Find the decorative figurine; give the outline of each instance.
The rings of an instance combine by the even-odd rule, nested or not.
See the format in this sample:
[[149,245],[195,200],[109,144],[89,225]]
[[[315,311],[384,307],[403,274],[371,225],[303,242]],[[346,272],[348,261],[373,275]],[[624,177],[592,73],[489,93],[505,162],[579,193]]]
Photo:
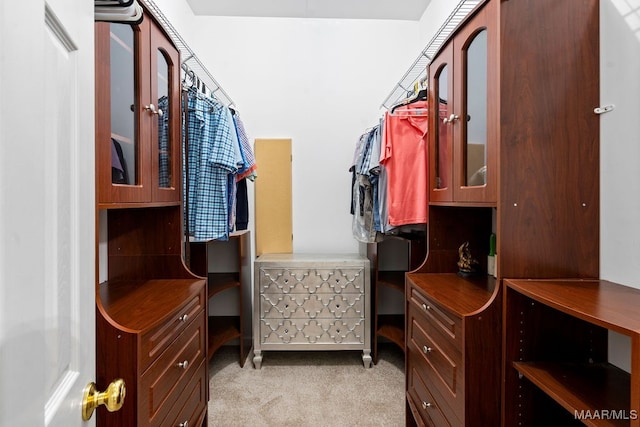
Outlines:
[[471,277],[477,275],[479,272],[479,265],[478,261],[473,258],[470,252],[469,247],[469,242],[467,241],[460,246],[458,250],[459,254],[459,260],[457,264],[459,269],[458,274],[463,277]]

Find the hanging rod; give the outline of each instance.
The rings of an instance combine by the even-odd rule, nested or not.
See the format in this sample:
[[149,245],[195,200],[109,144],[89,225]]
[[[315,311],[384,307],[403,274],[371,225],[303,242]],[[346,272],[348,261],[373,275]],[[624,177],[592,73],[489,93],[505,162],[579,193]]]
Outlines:
[[[139,0],[153,16],[161,26],[180,52],[182,64],[186,65],[188,69],[192,70],[196,75],[206,86],[216,99],[228,107],[233,107],[234,103],[229,96],[211,74],[165,16],[153,0]],[[181,66],[181,73],[185,69]]]
[[389,109],[399,102],[412,94],[417,84],[426,80],[426,69],[429,64],[435,55],[450,35],[466,17],[482,0],[461,0],[448,17],[440,28],[419,55],[382,104],[380,108]]

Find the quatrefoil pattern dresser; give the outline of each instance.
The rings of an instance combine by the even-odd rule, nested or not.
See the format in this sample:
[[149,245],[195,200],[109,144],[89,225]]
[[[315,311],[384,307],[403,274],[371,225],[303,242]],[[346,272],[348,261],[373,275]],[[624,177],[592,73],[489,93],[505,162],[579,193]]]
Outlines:
[[255,260],[254,317],[254,367],[260,369],[264,351],[303,350],[362,350],[362,359],[365,367],[371,367],[370,261],[365,256],[346,254],[335,255],[321,254],[263,254]]

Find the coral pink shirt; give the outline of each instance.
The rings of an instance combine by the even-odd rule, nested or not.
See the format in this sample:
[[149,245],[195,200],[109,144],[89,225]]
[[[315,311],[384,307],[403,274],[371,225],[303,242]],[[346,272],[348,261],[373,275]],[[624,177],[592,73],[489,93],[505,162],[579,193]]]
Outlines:
[[412,224],[423,224],[427,222],[428,204],[427,198],[428,168],[428,141],[426,137],[428,129],[427,101],[417,101],[417,102],[396,108],[393,113],[385,113],[384,131],[382,139],[380,162],[386,168],[388,180],[387,187],[389,225],[398,226]]

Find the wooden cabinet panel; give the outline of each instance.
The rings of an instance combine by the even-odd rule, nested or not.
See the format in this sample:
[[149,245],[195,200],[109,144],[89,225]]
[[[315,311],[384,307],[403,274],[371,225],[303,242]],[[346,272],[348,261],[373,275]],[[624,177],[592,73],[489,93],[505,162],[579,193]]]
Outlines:
[[99,206],[116,207],[120,204],[143,203],[179,203],[181,196],[181,174],[180,63],[178,51],[152,19],[144,19],[139,25],[131,26],[96,22],[96,84],[96,161],[97,201]]

